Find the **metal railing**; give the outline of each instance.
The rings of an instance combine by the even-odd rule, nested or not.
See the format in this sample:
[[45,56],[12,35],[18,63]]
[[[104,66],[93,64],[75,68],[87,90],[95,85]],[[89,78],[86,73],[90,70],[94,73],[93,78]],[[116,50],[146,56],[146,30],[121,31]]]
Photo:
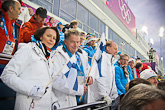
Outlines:
[[106,101],[98,101],[96,102],[90,103],[77,106],[73,107],[70,107],[58,109],[59,110],[88,110],[86,109],[92,110],[90,109],[94,110],[98,110],[103,109],[111,107],[109,106],[104,105],[106,104]]

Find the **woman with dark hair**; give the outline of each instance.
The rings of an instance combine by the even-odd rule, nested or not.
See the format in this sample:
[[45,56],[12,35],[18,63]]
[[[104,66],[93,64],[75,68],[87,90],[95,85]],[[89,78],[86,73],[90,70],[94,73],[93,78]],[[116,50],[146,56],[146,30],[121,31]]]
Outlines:
[[23,46],[18,50],[5,68],[1,76],[2,81],[8,86],[17,92],[16,96],[15,109],[16,110],[28,110],[33,108],[33,110],[51,110],[51,105],[52,107],[53,102],[57,101],[57,99],[54,95],[52,91],[52,84],[49,84],[48,88],[46,88],[47,84],[51,81],[52,69],[52,65],[53,65],[50,57],[51,53],[51,48],[59,43],[59,35],[58,31],[56,27],[43,27],[36,31],[34,35],[36,42],[31,42],[24,46]]

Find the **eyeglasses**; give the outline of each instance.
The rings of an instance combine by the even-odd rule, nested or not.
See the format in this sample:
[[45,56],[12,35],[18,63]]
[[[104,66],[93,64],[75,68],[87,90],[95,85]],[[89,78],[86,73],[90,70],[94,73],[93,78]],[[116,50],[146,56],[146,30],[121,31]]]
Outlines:
[[123,59],[121,60],[128,61],[128,59],[127,59]]

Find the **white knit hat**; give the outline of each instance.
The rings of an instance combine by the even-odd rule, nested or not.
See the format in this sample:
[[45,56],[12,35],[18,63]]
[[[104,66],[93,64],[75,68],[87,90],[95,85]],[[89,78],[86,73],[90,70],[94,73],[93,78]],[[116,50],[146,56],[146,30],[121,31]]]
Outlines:
[[157,77],[157,74],[151,69],[146,69],[140,73],[140,78],[146,79],[146,80],[152,77]]
[[133,61],[135,64],[135,59],[131,58],[130,58],[128,62]]

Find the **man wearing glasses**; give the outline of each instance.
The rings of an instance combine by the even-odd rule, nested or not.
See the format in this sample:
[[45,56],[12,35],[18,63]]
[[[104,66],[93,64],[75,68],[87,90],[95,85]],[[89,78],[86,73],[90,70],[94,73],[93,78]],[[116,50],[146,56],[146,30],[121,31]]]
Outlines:
[[132,72],[129,66],[128,65],[129,56],[126,54],[122,54],[121,53],[120,58],[118,62],[116,66],[115,64],[115,78],[117,89],[119,95],[126,94],[125,85],[130,82],[133,78]]

